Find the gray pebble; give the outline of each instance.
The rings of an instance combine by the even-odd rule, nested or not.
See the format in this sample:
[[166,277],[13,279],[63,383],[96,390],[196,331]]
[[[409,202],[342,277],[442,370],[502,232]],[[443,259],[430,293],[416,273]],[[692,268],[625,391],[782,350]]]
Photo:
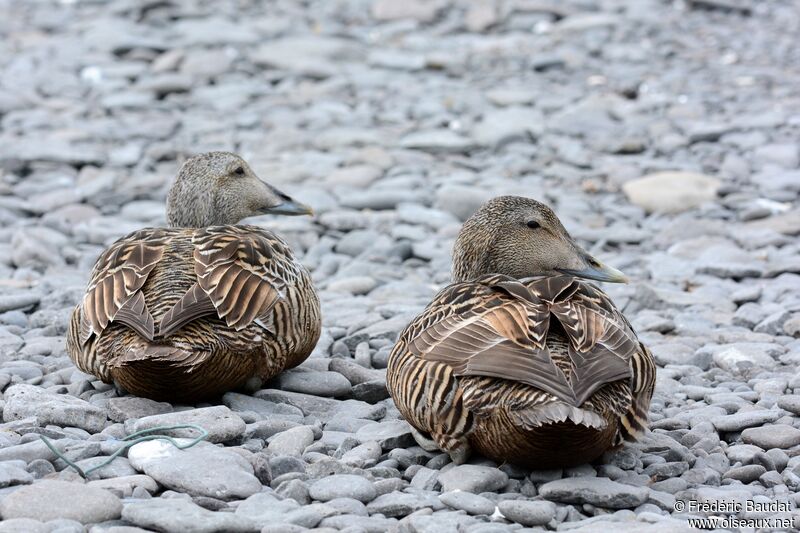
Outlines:
[[318,480],[309,486],[309,494],[313,499],[325,502],[338,498],[351,498],[366,503],[372,501],[377,495],[375,488],[371,482],[359,476],[342,474],[343,475],[335,475]]
[[478,494],[490,491],[495,491],[505,486],[508,481],[508,475],[496,468],[466,464],[454,467],[439,475],[439,480],[442,486],[444,492],[459,490]]
[[765,426],[745,429],[742,433],[742,440],[746,443],[758,446],[766,450],[774,448],[786,449],[800,444],[800,429],[787,425],[777,424],[775,425]]
[[642,487],[637,487],[626,485],[602,478],[567,478],[546,483],[539,487],[539,493],[543,498],[553,501],[568,503],[588,503],[595,506],[613,509],[623,509],[636,507],[647,501],[649,489]]
[[84,524],[101,522],[118,518],[122,510],[122,503],[108,491],[88,486],[82,483],[73,483],[55,480],[42,480],[22,488],[5,497],[0,503],[0,514],[4,519],[33,518],[46,521],[61,518],[72,519]]
[[508,519],[527,527],[545,525],[555,518],[555,512],[556,506],[552,502],[546,501],[512,500],[505,500],[498,503],[498,510]]

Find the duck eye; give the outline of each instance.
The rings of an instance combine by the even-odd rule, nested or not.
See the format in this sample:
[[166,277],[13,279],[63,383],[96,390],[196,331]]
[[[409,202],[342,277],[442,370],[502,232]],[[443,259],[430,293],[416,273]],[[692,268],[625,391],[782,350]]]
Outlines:
[[538,221],[532,220],[527,222],[527,226],[532,229],[536,229],[541,227],[541,226]]
[[245,172],[242,166],[235,168],[234,173],[237,175],[242,176],[246,173]]

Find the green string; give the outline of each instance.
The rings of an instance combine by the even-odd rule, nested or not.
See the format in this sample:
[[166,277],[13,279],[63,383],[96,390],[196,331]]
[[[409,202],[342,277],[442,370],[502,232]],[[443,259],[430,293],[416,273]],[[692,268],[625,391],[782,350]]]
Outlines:
[[[73,468],[84,478],[94,471],[106,466],[119,456],[129,448],[139,443],[152,440],[163,440],[167,441],[180,450],[191,448],[208,437],[209,433],[202,427],[192,424],[182,424],[184,425],[158,426],[133,433],[119,440],[126,444],[109,456],[107,460],[84,471],[79,466],[69,459],[56,448],[52,444],[44,435],[40,435],[41,439],[52,452],[69,466]],[[200,435],[195,438],[188,443],[181,445],[170,436],[161,434],[149,435],[151,433],[158,431],[169,431],[179,429],[192,429],[200,432]]]

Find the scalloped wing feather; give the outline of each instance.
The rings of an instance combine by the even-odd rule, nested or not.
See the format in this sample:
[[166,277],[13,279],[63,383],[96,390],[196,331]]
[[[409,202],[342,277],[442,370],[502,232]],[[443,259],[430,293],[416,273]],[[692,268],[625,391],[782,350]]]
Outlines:
[[[301,274],[287,245],[280,239],[271,233],[255,226],[217,226],[198,230],[193,237],[195,268],[198,287],[207,295],[211,308],[199,294],[185,295],[174,309],[168,312],[169,320],[160,325],[164,331],[173,331],[182,325],[213,308],[221,319],[225,320],[227,325],[240,331],[258,319],[267,317],[277,302],[284,297],[283,290],[286,285],[296,283]],[[176,309],[179,304],[183,305],[184,309]]]
[[147,228],[133,233],[112,244],[97,260],[83,301],[80,329],[80,343],[85,344],[93,334],[98,336],[113,320],[119,320],[132,328],[151,341],[153,337],[153,319],[144,303],[143,295],[139,292],[144,285],[150,273],[163,256],[165,240],[165,231],[158,229]]
[[[488,376],[526,384],[551,394],[570,405],[579,407],[604,384],[632,377],[631,359],[640,347],[627,322],[600,290],[592,285],[564,276],[517,281],[504,276],[488,276],[471,283],[455,284],[442,291],[424,314],[409,327],[413,335],[408,345],[408,350],[423,359],[445,363],[451,366],[456,376]],[[566,374],[555,364],[545,342],[553,319],[560,323],[569,341],[569,370]]]

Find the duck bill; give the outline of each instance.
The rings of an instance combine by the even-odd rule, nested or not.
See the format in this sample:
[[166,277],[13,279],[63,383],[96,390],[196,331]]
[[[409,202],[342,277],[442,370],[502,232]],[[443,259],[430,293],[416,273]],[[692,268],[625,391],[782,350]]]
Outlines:
[[291,199],[288,199],[277,205],[269,207],[264,209],[263,212],[267,214],[290,216],[313,215],[314,213],[311,207]]
[[620,271],[614,268],[604,264],[594,259],[595,265],[590,265],[583,269],[578,270],[566,269],[556,269],[561,273],[572,276],[597,281],[613,283],[628,283],[628,278]]

